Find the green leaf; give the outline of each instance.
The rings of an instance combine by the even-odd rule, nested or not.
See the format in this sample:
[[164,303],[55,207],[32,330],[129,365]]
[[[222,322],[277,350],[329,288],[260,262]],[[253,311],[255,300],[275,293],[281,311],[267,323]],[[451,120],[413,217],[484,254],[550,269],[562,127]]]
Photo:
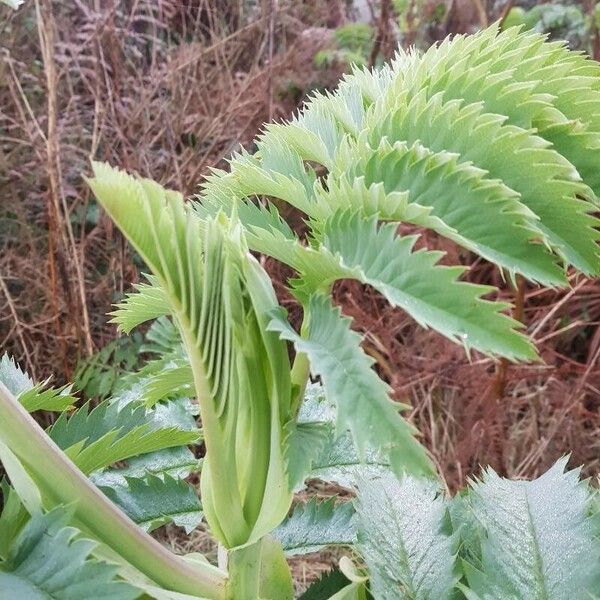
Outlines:
[[338,279],[355,279],[372,286],[383,294],[390,303],[403,309],[423,326],[432,327],[453,341],[489,354],[504,356],[513,360],[536,359],[535,349],[524,335],[518,332],[522,325],[501,312],[510,306],[505,303],[488,301],[482,298],[493,291],[492,287],[467,283],[458,280],[466,269],[462,267],[448,267],[437,264],[444,253],[423,250],[413,251],[417,236],[398,237],[394,224],[386,224],[378,228],[376,215],[366,218],[358,212],[341,211],[322,223],[312,223],[319,247],[305,247],[272,231],[262,230],[250,239],[254,249],[266,253],[291,266],[298,271],[301,277],[295,289],[303,301],[312,291],[325,289]]
[[98,471],[91,474],[90,479],[98,486],[112,487],[119,485],[126,486],[126,478],[143,478],[148,475],[155,475],[159,477],[166,475],[181,480],[199,469],[199,461],[187,447],[175,447],[145,454],[127,459],[127,466],[112,467],[103,471]]
[[291,515],[273,531],[272,535],[280,541],[285,552],[289,555],[305,554],[319,551],[328,546],[352,546],[356,540],[356,532],[354,520],[354,508],[350,502],[338,502],[333,498],[319,502],[314,497],[305,504],[298,504]]
[[77,367],[73,375],[73,380],[76,387],[81,390],[86,398],[96,398],[102,401],[121,386],[126,379],[129,372],[138,365],[141,348],[141,336],[137,333],[130,337],[120,337],[108,343],[91,356],[78,361]]
[[48,434],[62,450],[63,449],[78,467],[87,474],[133,456],[177,446],[193,443],[199,438],[196,431],[184,431],[175,426],[164,427],[155,421],[142,405],[131,403],[123,407],[105,401],[90,411],[89,405],[85,405],[68,418],[64,412],[48,431]]
[[117,567],[95,560],[90,556],[96,543],[75,536],[79,533],[76,529],[65,526],[69,515],[62,509],[55,509],[44,515],[34,515],[21,531],[11,548],[8,558],[0,564],[0,597],[39,600],[50,598],[58,600],[103,600],[108,597],[112,600],[133,600],[141,595],[139,591],[126,582],[116,580]]
[[150,377],[148,377],[141,395],[141,399],[147,407],[152,407],[161,401],[169,398],[193,395],[194,387],[193,373],[190,365],[184,361],[173,361],[164,365],[164,367],[161,371]]
[[69,393],[71,387],[67,386],[57,389],[52,388],[44,389],[42,385],[36,385],[28,375],[16,365],[13,359],[5,353],[0,359],[0,380],[19,401],[29,413],[39,410],[54,411],[60,412],[69,409],[76,402],[76,398]]
[[414,429],[399,414],[389,397],[389,388],[376,374],[371,367],[374,361],[363,352],[360,346],[361,337],[350,329],[350,319],[340,317],[339,309],[334,308],[326,296],[317,293],[311,297],[307,308],[309,316],[308,331],[304,339],[292,329],[281,312],[274,314],[269,329],[279,332],[282,338],[293,342],[297,352],[305,353],[309,358],[312,372],[321,377],[326,395],[337,404],[337,425],[339,433],[349,429],[360,455],[364,455],[367,446],[385,448],[395,458],[396,464],[410,472],[433,474],[434,470],[424,449],[413,437]]
[[121,331],[128,333],[139,325],[147,321],[171,314],[171,309],[166,296],[163,290],[158,284],[156,278],[150,275],[146,275],[149,283],[139,283],[134,285],[135,292],[126,294],[125,298],[120,303],[116,305],[116,310],[109,314],[113,317],[109,322],[116,323]]
[[296,444],[290,442],[288,448],[288,463],[290,470],[296,468],[298,484],[303,484],[306,478],[317,479],[351,489],[355,488],[359,481],[377,477],[381,473],[393,469],[388,455],[377,446],[367,444],[363,458],[359,456],[350,434],[346,432],[336,437],[336,404],[325,397],[321,384],[309,384],[299,411],[298,420],[294,437]]
[[167,355],[182,349],[182,342],[180,333],[172,320],[166,317],[159,317],[152,323],[145,336],[145,341],[139,351],[158,354],[161,356]]
[[413,599],[418,600],[441,600],[450,598],[457,579],[455,575],[455,540],[441,532],[446,507],[437,482],[405,476],[398,480],[391,472],[360,484],[356,504],[357,511],[358,547],[366,562],[370,573],[370,586],[375,598],[383,600]]
[[14,489],[10,487],[7,481],[4,478],[0,483],[0,488],[2,491],[2,497],[3,507],[0,516],[0,560],[6,560],[13,542],[17,534],[22,527],[28,520],[28,514]]
[[70,386],[57,389],[53,388],[43,389],[39,386],[35,387],[22,393],[18,397],[19,401],[29,413],[40,410],[60,412],[70,409],[77,402],[77,398],[69,393]]
[[299,600],[328,600],[336,593],[349,585],[349,581],[339,569],[334,569],[325,573],[316,581],[300,596]]
[[[482,296],[490,293],[494,288],[458,281],[465,268],[437,265],[443,253],[421,250],[413,252],[416,236],[399,237],[393,224],[378,226],[376,217],[364,218],[353,212],[343,212],[335,215],[322,226],[320,235],[324,247],[338,258],[340,265],[348,275],[372,286],[383,294],[392,305],[402,308],[423,326],[432,327],[453,341],[461,343],[467,348],[474,348],[491,355],[499,355],[514,359],[535,359],[535,351],[526,337],[516,331],[522,325],[500,312],[508,307],[505,303],[485,301]],[[310,274],[303,274],[304,282],[314,287],[319,282]]]
[[207,451],[202,470],[201,485],[204,511],[212,531],[227,548],[254,542],[279,523],[288,511],[292,496],[285,463],[283,439],[286,424],[291,418],[291,386],[289,360],[286,346],[275,334],[264,331],[268,315],[278,303],[268,276],[248,251],[238,220],[219,214],[216,218],[204,221],[184,203],[180,194],[164,189],[149,180],[137,179],[98,163],[94,167],[96,177],[90,184],[99,201],[148,265],[166,295],[182,336],[193,373]]
[[501,478],[489,468],[481,481],[474,482],[466,500],[483,531],[480,541],[481,567],[479,572],[473,569],[467,572],[469,587],[484,600],[495,598],[539,598],[544,600],[583,599],[600,588],[600,544],[589,516],[590,494],[586,483],[579,481],[579,470],[564,472],[567,462],[566,458],[558,461],[551,469],[534,481],[512,481]]
[[[364,175],[366,187],[382,182],[387,195],[393,192],[406,192],[410,203],[401,215],[394,215],[394,219],[428,227],[507,270],[512,275],[519,272],[531,280],[551,285],[565,285],[566,279],[563,270],[556,264],[557,260],[544,245],[546,237],[537,226],[537,217],[519,201],[519,195],[499,181],[487,178],[486,173],[469,163],[459,162],[459,155],[447,151],[433,152],[417,142],[410,146],[404,142],[398,142],[392,146],[385,140],[375,152],[366,146],[363,151],[357,152],[360,162],[352,173],[355,178]],[[428,209],[427,216],[414,212],[417,205]],[[331,194],[327,193],[323,199],[327,202]],[[408,213],[408,208],[413,208],[413,214]],[[348,173],[348,164],[342,167]]]
[[99,555],[108,556],[122,567],[128,578],[138,581],[137,572],[156,583],[178,592],[216,599],[223,596],[226,576],[213,565],[191,565],[183,559],[174,555],[133,523],[74,465],[25,410],[4,385],[0,383],[0,458],[21,500],[31,514],[40,514],[42,507],[50,509],[63,505],[72,507],[74,523],[101,543]]
[[[372,145],[377,146],[385,136],[391,144],[400,141],[412,144],[418,141],[433,152],[450,151],[460,155],[461,161],[470,162],[489,173],[490,178],[497,178],[520,195],[520,201],[539,217],[539,226],[559,254],[585,273],[597,273],[600,268],[597,241],[600,236],[597,230],[598,220],[590,214],[595,209],[591,203],[579,198],[590,198],[593,193],[582,183],[573,165],[551,147],[550,143],[527,130],[511,125],[504,124],[506,118],[501,115],[484,112],[482,103],[465,104],[459,99],[444,102],[442,92],[428,100],[426,90],[419,90],[410,100],[406,99],[408,92],[398,98],[397,108],[382,119],[380,114],[372,113],[381,123],[374,127],[369,137]],[[493,152],[489,150],[490,139],[494,144]]]
[[100,489],[136,523],[146,531],[151,531],[161,526],[172,522],[176,525],[185,529],[188,534],[199,525],[202,519],[201,505],[193,487],[184,481],[165,475],[161,478],[153,475],[149,475],[143,479],[126,477],[126,486],[119,485],[108,487],[100,486]]
[[[443,91],[446,99],[459,97],[468,102],[484,101],[486,112],[506,115],[510,123],[527,129],[534,128],[574,165],[585,182],[598,194],[600,181],[593,157],[598,147],[600,129],[598,83],[600,72],[599,66],[585,55],[570,51],[563,41],[547,43],[544,36],[536,32],[519,32],[518,27],[498,35],[497,27],[492,27],[468,38],[464,38],[437,50],[430,49],[423,58],[423,64],[429,66],[426,83],[423,67],[412,73],[431,93]],[[551,11],[564,9],[563,5],[546,3],[535,7],[524,16],[529,27],[534,27],[544,9]]]

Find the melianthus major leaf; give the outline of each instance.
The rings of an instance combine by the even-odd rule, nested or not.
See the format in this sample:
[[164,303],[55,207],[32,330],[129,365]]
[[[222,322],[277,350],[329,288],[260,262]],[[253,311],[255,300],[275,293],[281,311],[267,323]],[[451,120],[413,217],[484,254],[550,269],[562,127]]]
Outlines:
[[405,476],[399,479],[389,472],[378,477],[362,482],[359,486],[356,504],[357,512],[358,542],[357,547],[366,561],[370,575],[370,587],[377,600],[443,600],[451,597],[458,578],[455,573],[456,539],[442,532],[445,507],[437,482]]
[[351,502],[336,502],[335,498],[328,499],[320,502],[313,498],[305,504],[298,504],[291,515],[272,531],[272,535],[279,540],[287,555],[296,555],[317,552],[328,546],[352,546],[356,540],[356,527],[354,517],[354,508]]
[[163,365],[163,369],[150,377],[147,377],[141,397],[141,399],[147,407],[152,407],[162,400],[178,397],[193,395],[194,384],[192,367],[184,360],[170,361]]
[[59,388],[49,388],[45,389],[43,384],[35,384],[28,374],[24,371],[5,353],[0,359],[0,380],[19,401],[29,413],[39,410],[54,411],[59,412],[69,409],[76,402],[76,398],[70,394],[70,386]]
[[[321,222],[313,221],[314,247],[303,246],[298,240],[290,239],[274,229],[269,230],[251,226],[248,239],[253,249],[267,254],[294,268],[301,275],[295,291],[304,300],[312,291],[325,289],[338,279],[355,279],[371,285],[380,292],[394,305],[399,306],[424,326],[433,328],[454,341],[489,354],[504,356],[514,360],[532,359],[536,357],[534,348],[524,335],[518,332],[520,324],[501,312],[507,308],[507,304],[485,300],[483,296],[493,291],[492,287],[466,283],[458,280],[466,268],[438,265],[443,253],[421,250],[413,251],[417,236],[398,237],[395,225],[388,224],[377,227],[377,214],[366,217],[358,210],[340,210]],[[356,188],[347,188],[348,197],[361,192]]]
[[[572,264],[585,273],[600,273],[599,220],[593,215],[600,183],[596,157],[600,141],[600,69],[594,62],[568,50],[562,43],[546,43],[541,35],[509,30],[502,33],[494,26],[472,36],[455,36],[421,54],[400,51],[393,63],[371,71],[358,69],[345,78],[333,94],[315,94],[299,114],[286,123],[267,126],[256,142],[257,152],[233,157],[229,172],[214,172],[200,197],[198,212],[211,215],[217,208],[231,214],[238,208],[252,249],[267,253],[297,269],[297,263],[316,274],[333,263],[323,248],[299,258],[298,241],[287,229],[271,201],[272,211],[252,203],[258,193],[282,200],[302,210],[316,233],[334,212],[346,209],[383,220],[413,223],[433,230],[500,266],[512,278],[519,273],[533,280],[551,285],[565,285],[564,265]],[[519,353],[508,347],[508,356],[532,357],[532,352],[521,344]],[[506,353],[506,339],[491,352]],[[492,317],[490,342],[500,321]],[[332,275],[341,276],[339,266],[334,265]]]
[[14,540],[21,529],[28,519],[29,515],[23,506],[19,497],[15,490],[8,483],[6,479],[0,480],[0,489],[2,492],[2,511],[0,514],[0,561],[8,558]]
[[466,562],[464,568],[471,591],[483,600],[501,597],[510,600],[525,598],[538,598],[542,600],[582,600],[600,588],[600,544],[589,515],[590,494],[585,483],[579,481],[579,470],[564,472],[567,458],[558,461],[551,469],[534,481],[512,481],[501,478],[489,468],[485,473],[483,479],[472,484],[472,489],[465,500],[482,531],[472,553],[480,555],[480,563],[476,565]]
[[[546,237],[537,225],[537,217],[519,200],[519,194],[498,180],[488,178],[486,172],[469,163],[459,161],[461,155],[446,151],[434,152],[417,142],[409,145],[405,142],[398,142],[392,146],[385,138],[375,152],[368,148],[362,153],[359,146],[353,150],[354,162],[343,161],[340,165],[342,181],[347,177],[363,178],[367,187],[382,183],[388,198],[391,193],[405,193],[409,203],[404,211],[390,220],[409,222],[429,228],[506,269],[513,276],[518,272],[530,279],[549,285],[565,285],[566,279],[563,271],[557,264],[557,259],[548,250]],[[331,192],[320,194],[325,204],[330,204]],[[429,209],[425,217],[414,210],[417,206]]]
[[325,573],[316,581],[300,596],[299,600],[329,600],[336,593],[349,585],[349,581],[339,569],[334,569]]
[[355,488],[359,481],[375,478],[382,473],[392,469],[389,455],[377,445],[367,444],[362,458],[358,453],[350,433],[336,434],[336,405],[332,400],[326,397],[320,384],[309,384],[299,411],[296,427],[291,433],[288,445],[288,463],[290,471],[294,473],[295,489],[302,489],[305,479],[317,479],[351,489]]
[[211,530],[228,548],[255,541],[279,523],[289,508],[291,494],[284,456],[283,431],[291,416],[291,388],[289,360],[285,344],[274,334],[265,331],[268,314],[278,303],[267,275],[249,254],[239,224],[223,215],[203,221],[183,204],[181,195],[164,189],[149,180],[137,179],[103,165],[93,164],[96,178],[89,182],[100,202],[149,266],[167,297],[182,336],[193,372],[207,450],[201,477],[203,504]]
[[[351,211],[336,214],[320,226],[318,236],[324,248],[337,257],[342,267],[352,276],[380,291],[392,305],[398,306],[407,312],[421,325],[432,327],[450,339],[489,354],[497,354],[513,359],[532,359],[537,355],[528,339],[516,331],[520,324],[501,312],[508,305],[484,300],[482,296],[491,292],[494,288],[461,282],[457,279],[465,270],[460,267],[449,267],[437,265],[442,253],[429,251],[412,251],[417,238],[413,236],[398,237],[393,223],[377,227],[377,219],[373,217],[366,219]],[[317,286],[318,280],[311,280],[311,274],[303,274],[304,285]]]
[[348,318],[341,318],[339,309],[334,308],[327,297],[321,294],[314,294],[308,305],[309,323],[306,337],[299,336],[290,326],[282,312],[273,313],[270,329],[279,333],[285,339],[294,343],[297,352],[305,353],[309,358],[312,372],[321,377],[326,395],[336,403],[338,432],[343,432],[349,428],[360,455],[364,455],[367,445],[384,448],[390,453],[396,465],[410,472],[433,474],[433,468],[423,448],[414,438],[414,429],[399,414],[388,395],[389,387],[376,374],[371,367],[374,361],[363,352],[360,346],[360,336],[350,330]]
[[[409,66],[405,57],[401,57],[402,73],[419,87],[426,85],[430,93],[443,92],[446,98],[460,97],[470,102],[483,101],[488,112],[506,115],[510,123],[527,129],[535,127],[544,138],[552,142],[558,151],[576,166],[583,180],[599,194],[597,169],[593,168],[593,154],[597,150],[600,127],[598,94],[600,69],[597,64],[581,54],[569,51],[563,41],[547,43],[543,35],[512,28],[499,35],[497,25],[472,36],[459,36],[435,49],[430,49],[417,63]],[[470,86],[464,85],[468,78]]]
[[150,475],[143,478],[125,477],[125,485],[100,486],[100,489],[136,523],[146,531],[152,531],[161,526],[172,522],[176,525],[185,529],[188,534],[199,525],[202,519],[201,504],[193,487],[181,479],[175,479],[166,474],[161,477]]
[[132,370],[137,367],[140,359],[141,336],[137,332],[132,336],[123,336],[109,342],[99,350],[89,357],[79,360],[73,375],[74,384],[83,394],[87,398],[96,398],[101,401],[107,398],[119,388]]
[[128,458],[162,449],[194,443],[198,438],[198,433],[194,431],[185,431],[175,426],[164,427],[156,423],[143,406],[132,403],[121,407],[117,404],[104,401],[92,410],[86,404],[69,417],[63,412],[47,433],[60,448],[64,450],[78,467],[87,474]]
[[166,296],[163,290],[158,284],[155,277],[151,275],[145,275],[149,283],[139,283],[134,285],[135,291],[127,294],[123,300],[116,306],[116,310],[111,313],[112,318],[110,323],[116,323],[121,331],[128,333],[139,325],[150,320],[162,317],[171,313],[171,309]]
[[[485,113],[481,103],[465,104],[460,99],[444,102],[442,93],[433,96],[428,100],[424,90],[420,90],[409,100],[397,99],[396,108],[381,119],[378,114],[378,123],[370,133],[370,142],[376,147],[385,136],[390,143],[401,141],[412,144],[418,141],[434,152],[450,151],[459,154],[462,161],[470,161],[520,194],[520,201],[539,217],[539,226],[559,253],[585,273],[596,273],[600,267],[597,244],[600,235],[596,229],[599,221],[589,214],[595,209],[592,204],[579,198],[589,198],[593,193],[582,183],[574,166],[550,147],[550,143],[526,130],[504,123],[505,116]],[[494,140],[494,152],[488,152],[488,140]]]
[[[199,461],[185,444],[127,458],[126,465],[121,462],[104,470],[91,473],[90,479],[99,487],[136,522],[146,529],[152,529],[170,521],[189,529],[196,526],[201,516],[198,500],[195,493],[186,482],[180,481],[192,472],[199,470]],[[157,402],[146,414],[155,429],[174,430],[188,432],[196,436],[200,435],[196,422],[197,408],[188,397],[179,397],[165,402]],[[127,389],[123,389],[109,400],[109,404],[119,411],[124,409],[135,410],[140,407],[140,400],[147,401],[146,385],[154,377],[144,369],[144,375]],[[164,337],[160,337],[161,344],[166,344],[166,352],[173,352],[171,345]],[[166,332],[162,322],[159,326],[161,332]]]
[[139,351],[157,354],[160,356],[170,355],[171,353],[179,351],[182,347],[182,342],[180,333],[172,320],[166,317],[158,317],[152,324],[145,335],[144,342]]
[[59,507],[46,514],[34,515],[15,539],[8,556],[0,565],[0,598],[52,598],[58,600],[103,600],[108,597],[112,600],[134,600],[142,594],[128,583],[116,579],[118,567],[95,560],[90,556],[97,543],[77,537],[78,530],[66,526],[68,519],[68,512]]
[[182,446],[149,453],[127,459],[126,466],[114,466],[103,471],[97,471],[90,474],[90,479],[99,487],[126,486],[126,478],[143,478],[150,475],[161,477],[167,475],[176,479],[184,479],[192,473],[199,471],[200,460],[186,447]]
[[[200,462],[186,445],[162,449],[128,458],[125,465],[121,462],[102,471],[94,471],[89,478],[99,487],[137,523],[148,531],[171,521],[188,529],[194,528],[202,517],[196,492],[182,479],[198,471]],[[155,428],[166,429],[174,428],[182,432],[189,432],[196,436],[200,435],[195,418],[196,410],[189,398],[182,397],[163,403],[156,404],[151,411],[147,411]],[[138,383],[129,390],[124,390],[109,400],[115,405],[121,410],[125,407],[135,408],[144,386]]]

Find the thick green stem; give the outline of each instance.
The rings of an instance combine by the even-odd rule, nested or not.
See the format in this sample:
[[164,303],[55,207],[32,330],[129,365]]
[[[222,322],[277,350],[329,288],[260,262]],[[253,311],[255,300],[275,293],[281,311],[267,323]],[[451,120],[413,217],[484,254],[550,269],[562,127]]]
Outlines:
[[189,563],[173,554],[144,532],[136,525],[90,482],[47,435],[0,381],[0,438],[16,456],[40,489],[45,500],[57,504],[76,503],[75,519],[92,535],[113,550],[134,567],[157,584],[168,590],[215,600],[224,600],[226,591],[226,580],[224,574],[215,567]]
[[234,549],[228,555],[228,569],[230,577],[227,600],[257,599],[266,600],[293,600],[293,583],[290,570],[288,566],[280,543],[271,536],[265,536],[255,543],[251,545]]

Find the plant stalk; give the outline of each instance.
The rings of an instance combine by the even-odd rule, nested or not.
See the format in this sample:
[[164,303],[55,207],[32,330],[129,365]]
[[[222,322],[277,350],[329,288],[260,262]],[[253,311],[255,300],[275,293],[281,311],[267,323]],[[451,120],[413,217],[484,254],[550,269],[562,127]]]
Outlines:
[[280,543],[268,534],[252,545],[236,548],[230,551],[228,557],[228,568],[230,575],[227,600],[263,599],[268,600],[293,600],[293,584],[290,570],[286,560]]
[[211,565],[191,564],[173,554],[144,532],[94,486],[49,437],[4,385],[0,381],[0,438],[18,458],[40,489],[45,501],[49,498],[53,505],[76,503],[75,517],[93,536],[116,552],[135,568],[165,589],[185,594],[195,595],[211,600],[225,600],[226,579],[224,574]]

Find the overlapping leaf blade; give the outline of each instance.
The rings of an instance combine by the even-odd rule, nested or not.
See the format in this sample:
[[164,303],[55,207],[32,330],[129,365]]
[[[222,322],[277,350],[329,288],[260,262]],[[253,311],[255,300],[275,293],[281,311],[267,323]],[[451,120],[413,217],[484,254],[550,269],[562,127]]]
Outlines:
[[[579,470],[564,472],[567,459],[561,459],[545,474],[533,481],[512,481],[501,478],[490,469],[484,474],[483,480],[473,483],[473,488],[466,500],[483,532],[480,541],[480,562],[477,566],[466,562],[465,569],[470,589],[482,599],[503,598],[540,598],[540,600],[583,599],[600,588],[600,544],[589,515],[590,495],[585,482],[579,482]],[[479,554],[479,547],[474,547],[473,554]]]
[[349,319],[341,318],[339,309],[334,308],[326,296],[315,293],[308,304],[309,321],[308,332],[304,339],[291,328],[283,314],[274,314],[269,328],[280,333],[281,337],[294,343],[297,352],[303,352],[309,357],[312,372],[321,377],[326,395],[336,403],[338,432],[350,430],[360,456],[364,454],[368,445],[386,448],[398,466],[410,472],[433,474],[433,468],[423,448],[414,437],[414,428],[401,417],[388,395],[389,387],[376,374],[371,367],[374,361],[363,352],[360,346],[361,336],[350,330]]
[[152,475],[142,478],[125,477],[125,485],[102,486],[99,488],[136,523],[146,531],[151,531],[161,526],[171,522],[180,527],[184,528],[188,534],[199,525],[202,519],[201,505],[194,489],[187,483],[179,479],[175,479],[165,474],[162,478]]
[[168,448],[194,443],[198,438],[198,433],[194,431],[185,431],[175,426],[163,426],[155,421],[142,405],[134,403],[121,407],[116,403],[111,404],[105,401],[90,411],[87,405],[81,408],[70,417],[64,412],[48,431],[48,435],[64,450],[78,467],[87,474],[131,457]]
[[[229,221],[222,215],[203,221],[182,202],[181,196],[147,180],[130,177],[104,165],[94,164],[96,177],[90,184],[101,203],[148,265],[167,297],[182,336],[193,372],[196,391],[200,406],[207,452],[201,478],[203,505],[213,532],[229,547],[255,541],[279,522],[288,510],[291,497],[283,454],[282,441],[285,423],[289,420],[291,389],[289,362],[285,346],[276,335],[265,332],[264,327],[268,312],[276,305],[276,298],[267,276],[254,259],[248,256],[242,233],[236,220]],[[275,495],[269,487],[281,491]]]
[[356,530],[354,520],[354,508],[351,502],[336,502],[335,498],[319,502],[313,498],[305,504],[298,504],[291,515],[273,531],[273,535],[280,541],[285,552],[289,555],[297,555],[319,551],[328,546],[348,546],[353,545],[356,539]]
[[44,388],[44,385],[35,384],[28,374],[24,371],[5,353],[0,359],[0,381],[13,393],[28,412],[33,412],[39,410],[55,411],[59,412],[68,409],[76,402],[76,398],[70,394],[70,386],[59,388]]
[[389,471],[378,478],[365,481],[359,485],[357,505],[358,547],[369,568],[371,589],[375,597],[382,600],[442,600],[450,598],[458,578],[455,574],[455,539],[442,531],[445,506],[436,482],[406,476],[398,479]]

